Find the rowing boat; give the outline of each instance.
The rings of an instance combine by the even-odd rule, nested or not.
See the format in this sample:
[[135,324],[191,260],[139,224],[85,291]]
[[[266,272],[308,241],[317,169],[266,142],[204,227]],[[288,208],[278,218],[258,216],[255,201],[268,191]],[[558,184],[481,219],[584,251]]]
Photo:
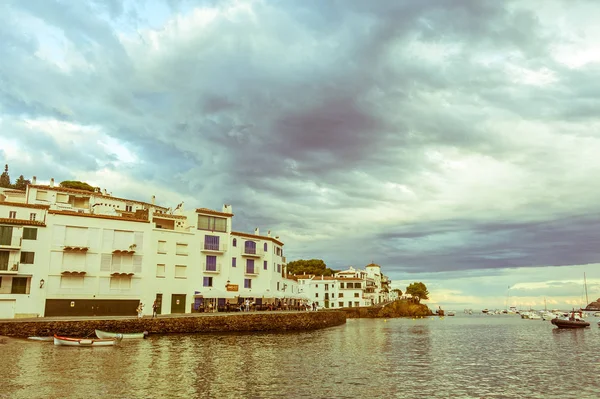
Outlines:
[[31,336],[27,338],[30,340],[41,341],[53,341],[53,337],[51,336]]
[[101,339],[110,339],[115,338],[119,336],[123,339],[142,339],[147,337],[148,333],[149,332],[145,331],[140,333],[119,333],[109,332],[98,330],[96,328],[95,332],[96,336]]
[[123,337],[117,337],[109,339],[80,338],[75,338],[65,337],[54,335],[54,345],[90,347],[95,346],[111,346],[118,345],[121,341]]

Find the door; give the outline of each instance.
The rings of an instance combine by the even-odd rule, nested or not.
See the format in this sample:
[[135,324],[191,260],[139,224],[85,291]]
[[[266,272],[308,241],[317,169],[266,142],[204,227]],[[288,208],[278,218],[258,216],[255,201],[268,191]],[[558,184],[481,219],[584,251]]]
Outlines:
[[156,298],[155,298],[157,306],[156,312],[158,316],[159,315],[162,314],[162,295],[164,294],[156,294]]
[[0,226],[0,245],[11,245],[12,236],[13,232],[13,227],[11,226]]
[[0,270],[9,270],[8,266],[9,262],[9,251],[0,251]]
[[185,313],[186,299],[186,295],[184,294],[172,294],[171,307],[171,312],[172,314],[177,313]]

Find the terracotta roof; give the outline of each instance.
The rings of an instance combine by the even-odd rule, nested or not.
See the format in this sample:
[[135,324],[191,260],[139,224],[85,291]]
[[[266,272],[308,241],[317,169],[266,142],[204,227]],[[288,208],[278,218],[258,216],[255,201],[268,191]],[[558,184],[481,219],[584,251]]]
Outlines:
[[197,208],[196,210],[196,214],[197,213],[207,214],[220,216],[231,217],[235,215],[231,213],[226,213],[213,210],[206,208]]
[[36,221],[21,219],[4,218],[0,218],[0,224],[24,225],[39,226],[44,227],[46,226],[44,222],[40,221]]
[[381,266],[373,263],[370,264],[365,267],[379,267]]
[[141,201],[134,200],[117,197],[110,195],[104,195],[100,192],[94,192],[86,190],[67,188],[62,187],[58,186],[51,187],[47,185],[30,185],[27,187],[46,190],[73,193],[86,194],[92,196],[108,199],[113,199],[127,202],[134,203],[151,206],[162,209],[166,210],[168,208]]
[[3,201],[5,202],[0,202],[0,205],[13,206],[26,208],[41,209],[49,209],[49,205],[35,204],[31,204],[23,203],[13,202]]
[[105,219],[118,220],[134,222],[138,222],[149,223],[149,221],[140,219],[130,218],[125,217],[108,215],[96,214],[82,213],[70,211],[49,210],[48,213],[51,214],[71,216],[84,217],[96,218]]
[[328,276],[324,276],[318,275],[320,276],[310,275],[298,275],[291,277],[299,280],[301,279],[303,280],[306,279],[311,279],[315,281],[323,281],[328,280],[326,281],[333,280],[342,282],[349,281],[362,281],[362,279],[358,278],[348,278],[340,277]]
[[250,238],[269,240],[278,244],[284,247],[284,243],[272,237],[258,235],[248,234],[249,233],[236,232],[232,231],[230,235],[233,235]]

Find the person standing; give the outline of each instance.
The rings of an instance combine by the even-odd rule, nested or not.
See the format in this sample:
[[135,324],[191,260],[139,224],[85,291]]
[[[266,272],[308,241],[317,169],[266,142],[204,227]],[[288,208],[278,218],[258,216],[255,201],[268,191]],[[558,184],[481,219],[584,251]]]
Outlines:
[[249,299],[246,299],[245,302],[245,311],[248,312],[249,312],[250,308],[250,303]]
[[137,310],[138,318],[142,318],[143,314],[143,306],[144,306],[142,302],[140,302],[137,309],[135,310]]
[[158,304],[156,300],[155,299],[152,306],[153,312],[152,316],[153,318],[157,317],[157,314]]

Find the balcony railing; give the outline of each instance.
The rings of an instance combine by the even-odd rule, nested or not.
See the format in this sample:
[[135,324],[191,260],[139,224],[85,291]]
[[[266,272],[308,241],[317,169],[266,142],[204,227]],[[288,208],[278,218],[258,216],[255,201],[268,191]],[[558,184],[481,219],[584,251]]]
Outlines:
[[0,274],[17,274],[19,269],[19,264],[18,262],[16,263],[10,263],[0,264]]
[[264,252],[262,249],[254,248],[244,248],[242,254],[242,256],[253,257],[260,257],[264,256]]
[[208,243],[204,243],[203,242],[201,251],[204,252],[226,252],[227,250],[227,244],[218,244]]
[[61,268],[61,273],[86,273],[86,265],[84,264],[75,264],[73,265],[62,265]]
[[4,241],[0,241],[0,249],[10,249],[17,250],[21,248],[21,245],[22,241],[21,237],[13,236],[8,240]]
[[205,262],[202,264],[202,268],[203,272],[212,273],[220,273],[221,269],[221,263],[211,264]]

